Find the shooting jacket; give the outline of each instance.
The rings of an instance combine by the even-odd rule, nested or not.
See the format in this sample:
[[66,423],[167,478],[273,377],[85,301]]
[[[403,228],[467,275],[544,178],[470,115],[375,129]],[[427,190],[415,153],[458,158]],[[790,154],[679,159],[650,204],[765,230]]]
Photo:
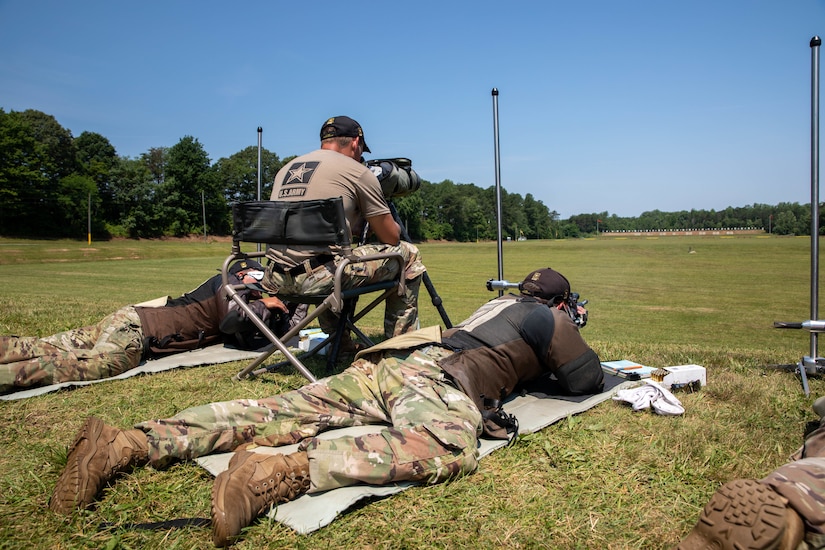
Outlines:
[[501,405],[503,400],[520,386],[552,373],[565,393],[573,395],[600,393],[603,388],[603,373],[598,355],[584,342],[575,324],[566,313],[530,298],[508,295],[490,301],[456,327],[444,331],[441,344],[454,349],[456,353],[440,361],[441,368],[450,375],[460,389],[475,401],[484,418],[484,431],[490,437],[506,439],[513,428],[502,424]]
[[155,356],[175,353],[207,346],[222,341],[222,335],[219,329],[220,322],[227,312],[228,302],[220,293],[222,281],[220,275],[215,275],[195,289],[177,298],[168,298],[165,305],[158,307],[134,307],[140,319],[144,340],[144,353]]
[[435,344],[455,351],[449,357],[439,360],[438,364],[460,390],[471,398],[482,413],[484,433],[490,438],[510,439],[517,428],[516,420],[502,411],[502,404],[505,398],[521,387],[542,377],[553,375],[564,393],[571,395],[597,394],[604,390],[604,377],[599,357],[583,340],[576,325],[567,313],[527,297],[508,295],[489,301],[460,324],[441,333],[439,326],[425,328],[386,340],[357,354],[355,359],[384,351],[420,348]]

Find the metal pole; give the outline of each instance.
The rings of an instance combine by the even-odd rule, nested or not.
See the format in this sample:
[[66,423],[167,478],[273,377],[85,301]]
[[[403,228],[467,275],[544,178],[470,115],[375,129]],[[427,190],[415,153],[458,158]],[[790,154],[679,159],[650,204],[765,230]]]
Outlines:
[[257,200],[260,201],[262,192],[262,149],[262,127],[257,127],[258,141],[258,146],[257,169]]
[[[498,267],[498,279],[503,281],[503,260],[502,237],[502,215],[501,194],[500,171],[499,129],[498,122],[498,97],[499,93],[496,87],[492,89],[493,107],[495,171],[496,204],[497,226],[497,245]],[[499,290],[499,296],[503,296],[503,290]]]
[[[819,238],[819,49],[822,41],[818,36],[814,36],[810,42],[812,53],[811,69],[812,73],[811,110],[811,207],[812,211],[811,230],[811,320],[819,320],[818,309],[819,252]],[[810,332],[810,358],[815,361],[817,357],[817,332]]]
[[205,198],[205,193],[202,189],[202,204],[203,218],[204,238],[206,242],[207,240],[207,230],[206,219]]
[[[260,201],[262,193],[262,132],[262,127],[257,127],[258,143],[257,172],[257,200]],[[256,243],[257,251],[260,252],[262,248],[262,243]]]

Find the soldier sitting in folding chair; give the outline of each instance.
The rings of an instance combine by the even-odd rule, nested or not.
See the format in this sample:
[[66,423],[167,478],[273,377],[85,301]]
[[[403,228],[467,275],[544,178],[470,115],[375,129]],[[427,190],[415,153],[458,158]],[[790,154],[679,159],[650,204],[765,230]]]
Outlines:
[[[419,258],[419,250],[413,245],[400,239],[401,229],[393,217],[379,181],[369,168],[360,162],[363,152],[369,152],[361,126],[350,117],[341,116],[327,119],[320,131],[321,144],[320,149],[296,158],[278,172],[275,178],[271,201],[301,201],[342,196],[351,235],[360,235],[367,223],[381,244],[366,244],[353,248],[354,253],[360,256],[391,251],[400,253],[405,261],[406,291],[402,297],[392,292],[386,299],[384,330],[387,339],[418,328],[418,293],[422,276],[426,270]],[[266,253],[269,261],[262,286],[269,292],[290,295],[321,294],[331,291],[336,263],[340,257],[330,247],[271,245]],[[345,272],[344,289],[355,288],[394,278],[397,272],[396,262],[385,259],[348,265]],[[324,332],[334,333],[337,321],[334,314],[328,311],[319,315],[319,323]],[[342,334],[340,350],[352,351],[356,348],[347,334]]]

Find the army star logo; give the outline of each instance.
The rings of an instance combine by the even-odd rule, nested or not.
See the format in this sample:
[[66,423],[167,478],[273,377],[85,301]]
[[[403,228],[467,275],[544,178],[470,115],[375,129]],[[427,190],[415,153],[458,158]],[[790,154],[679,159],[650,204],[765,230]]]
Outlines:
[[319,162],[304,162],[302,163],[297,163],[292,165],[288,171],[287,177],[282,185],[301,184],[308,184]]

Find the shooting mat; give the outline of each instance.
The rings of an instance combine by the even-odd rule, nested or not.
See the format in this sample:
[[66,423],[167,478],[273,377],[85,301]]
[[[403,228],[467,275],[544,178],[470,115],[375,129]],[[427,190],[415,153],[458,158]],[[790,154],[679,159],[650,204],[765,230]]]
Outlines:
[[71,381],[21,390],[4,395],[0,395],[0,400],[16,400],[36,396],[66,388],[78,387],[107,381],[123,379],[142,374],[151,374],[179,368],[209,365],[255,358],[261,352],[253,351],[246,351],[228,347],[221,344],[216,344],[205,348],[179,353],[156,359],[144,360],[136,367],[116,376],[101,379],[82,381]]
[[[505,410],[519,420],[519,433],[533,433],[569,416],[581,413],[612,397],[618,390],[639,384],[605,374],[605,391],[597,395],[575,397],[563,396],[551,380],[533,387],[516,396],[511,396],[505,404]],[[385,486],[359,485],[316,494],[306,495],[273,509],[268,516],[303,534],[308,534],[329,524],[339,515],[362,499],[389,496],[415,485],[413,482]],[[253,359],[260,352],[239,350],[218,344],[209,347],[142,362],[139,366],[117,376],[96,380],[67,382],[23,390],[0,396],[0,400],[14,400],[36,396],[66,388],[78,387],[145,374],[150,374],[178,368]],[[226,469],[233,453],[222,453],[198,458],[195,462],[215,476]],[[343,435],[359,435],[378,431],[380,426],[364,426],[327,431],[317,437],[334,438]],[[506,445],[505,440],[480,439],[479,454],[481,458]],[[297,451],[297,444],[274,448],[257,447],[254,452],[271,453],[287,453]]]

